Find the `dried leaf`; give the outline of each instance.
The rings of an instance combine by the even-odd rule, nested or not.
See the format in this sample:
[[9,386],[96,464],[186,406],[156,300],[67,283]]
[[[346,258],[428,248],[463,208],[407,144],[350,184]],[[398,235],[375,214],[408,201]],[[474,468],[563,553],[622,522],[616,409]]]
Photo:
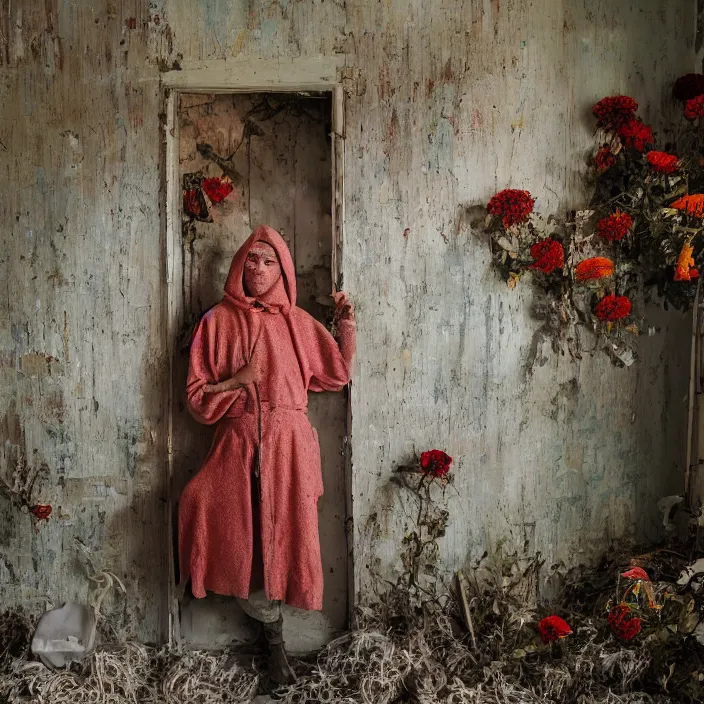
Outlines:
[[693,632],[697,626],[700,620],[698,612],[694,612],[686,615],[680,620],[678,628],[679,632],[685,634],[689,634]]
[[511,251],[516,249],[518,244],[515,238],[511,242],[507,237],[503,236],[495,240],[500,247],[507,251]]

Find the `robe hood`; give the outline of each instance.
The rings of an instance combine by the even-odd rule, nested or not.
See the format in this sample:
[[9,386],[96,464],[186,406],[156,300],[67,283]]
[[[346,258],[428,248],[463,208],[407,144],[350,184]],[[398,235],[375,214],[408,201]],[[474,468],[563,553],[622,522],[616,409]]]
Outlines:
[[[288,313],[296,304],[296,282],[294,265],[290,252],[286,243],[277,231],[266,225],[260,225],[251,234],[234,255],[224,289],[225,297],[240,308],[251,309],[258,303],[271,310],[277,309],[284,313]],[[245,262],[249,251],[256,242],[263,242],[271,246],[275,250],[281,266],[281,276],[275,285],[264,296],[254,297],[249,296],[245,293],[243,278]]]

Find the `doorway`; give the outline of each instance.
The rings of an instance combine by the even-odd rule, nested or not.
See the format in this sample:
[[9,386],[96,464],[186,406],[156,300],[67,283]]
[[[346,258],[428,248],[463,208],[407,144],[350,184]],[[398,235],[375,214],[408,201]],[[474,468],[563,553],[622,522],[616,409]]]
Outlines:
[[[171,352],[171,387],[169,403],[170,468],[170,519],[175,527],[178,497],[188,480],[197,472],[211,444],[212,428],[197,424],[186,411],[184,395],[190,335],[201,314],[220,300],[232,257],[257,224],[267,224],[279,231],[289,246],[294,261],[298,291],[297,304],[325,324],[332,314],[332,281],[339,282],[338,193],[335,163],[336,144],[332,127],[335,100],[332,92],[282,93],[176,93],[171,97],[171,126],[167,140],[167,220],[167,258]],[[323,612],[307,612],[285,607],[285,639],[291,652],[305,652],[321,646],[348,624],[348,553],[345,529],[348,497],[345,455],[347,403],[345,394],[309,394],[309,419],[319,434],[325,492],[319,503],[319,523],[325,586]],[[171,641],[188,648],[220,648],[251,637],[249,621],[233,598],[209,594],[203,599],[192,598],[189,589],[177,590],[172,583]]]

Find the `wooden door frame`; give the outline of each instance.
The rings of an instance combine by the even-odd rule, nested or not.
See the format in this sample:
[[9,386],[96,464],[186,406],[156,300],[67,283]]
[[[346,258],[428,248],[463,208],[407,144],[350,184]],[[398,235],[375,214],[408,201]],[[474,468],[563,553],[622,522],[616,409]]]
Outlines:
[[[168,601],[169,605],[168,646],[179,648],[182,644],[179,604],[181,595],[176,583],[172,537],[173,521],[173,365],[176,338],[183,324],[183,303],[178,296],[181,288],[175,274],[182,270],[181,221],[182,191],[179,167],[179,94],[184,93],[287,93],[326,92],[332,95],[332,241],[331,283],[338,291],[342,286],[342,257],[344,237],[344,94],[340,73],[345,61],[342,56],[287,59],[243,59],[195,62],[161,74],[165,113],[163,174],[164,252],[166,277],[165,302],[167,316],[165,348],[168,356],[169,372],[166,404],[167,420],[167,458],[168,518]],[[348,440],[351,429],[351,407],[348,399],[345,438],[346,533],[348,561],[348,620],[352,621],[354,601],[353,544],[350,530],[352,511],[351,480],[351,450]]]

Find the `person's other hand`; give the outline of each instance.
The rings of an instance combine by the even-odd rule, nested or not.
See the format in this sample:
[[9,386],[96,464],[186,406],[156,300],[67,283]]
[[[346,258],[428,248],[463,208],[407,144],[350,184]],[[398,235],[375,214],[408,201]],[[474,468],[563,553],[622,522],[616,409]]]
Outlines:
[[348,320],[353,321],[355,320],[354,309],[353,305],[350,300],[349,294],[343,291],[339,291],[331,294],[335,302],[336,311],[335,315],[340,320]]

